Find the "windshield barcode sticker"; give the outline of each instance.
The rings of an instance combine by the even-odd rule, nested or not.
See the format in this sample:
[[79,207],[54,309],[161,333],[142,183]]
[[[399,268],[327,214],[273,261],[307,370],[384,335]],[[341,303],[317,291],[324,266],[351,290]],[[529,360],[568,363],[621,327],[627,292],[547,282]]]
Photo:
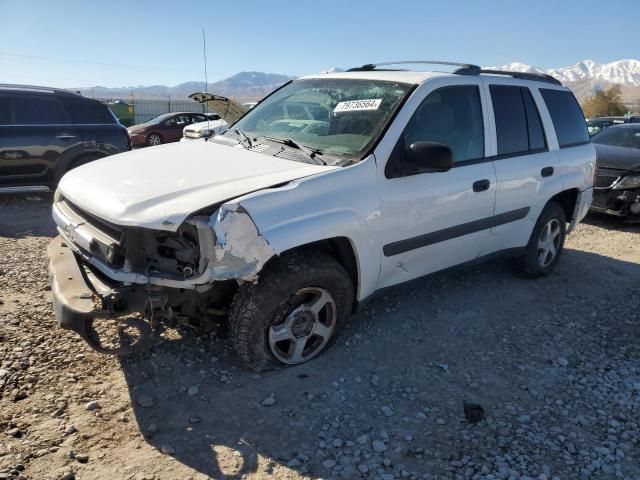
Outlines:
[[382,99],[361,99],[363,100],[358,100],[339,102],[334,109],[334,113],[337,113],[362,110],[377,110],[382,102]]

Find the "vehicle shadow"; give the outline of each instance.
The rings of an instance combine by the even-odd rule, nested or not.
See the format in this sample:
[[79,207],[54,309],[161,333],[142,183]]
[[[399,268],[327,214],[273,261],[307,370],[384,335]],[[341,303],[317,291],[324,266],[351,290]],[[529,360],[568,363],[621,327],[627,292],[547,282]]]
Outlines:
[[[514,274],[507,262],[497,261],[476,267],[440,273],[395,290],[369,304],[364,311],[353,317],[333,347],[307,365],[256,374],[244,368],[226,340],[192,336],[168,339],[143,356],[121,361],[138,426],[150,445],[200,473],[211,477],[236,479],[257,470],[281,478],[287,475],[286,468],[311,477],[336,475],[341,468],[355,468],[342,459],[360,456],[362,462],[392,471],[397,464],[409,471],[433,473],[439,459],[412,455],[408,447],[386,451],[393,466],[381,465],[380,456],[371,450],[371,442],[385,430],[397,446],[410,434],[414,446],[458,454],[467,444],[459,430],[464,422],[462,403],[465,399],[480,402],[494,417],[510,415],[502,407],[506,401],[535,408],[539,398],[525,392],[554,396],[559,383],[568,380],[551,368],[549,358],[595,348],[591,327],[600,321],[591,313],[621,300],[601,285],[616,284],[620,295],[629,294],[640,279],[639,265],[591,253],[568,249],[555,273],[544,279],[528,280]],[[638,323],[612,322],[607,342],[623,342],[640,334]],[[430,405],[446,423],[417,420],[418,405]],[[382,405],[391,405],[395,413],[390,418],[380,413]],[[557,459],[553,451],[541,455],[552,466]],[[356,440],[363,435],[370,436],[363,446]],[[346,472],[345,478],[360,477],[359,472]],[[563,314],[571,307],[571,323]],[[333,472],[325,467],[338,463]],[[482,423],[474,428],[488,428]]]
[[625,222],[625,219],[614,216],[596,212],[590,212],[581,222],[609,230],[625,231],[636,232],[640,233],[640,223],[635,223]]
[[56,235],[56,229],[51,214],[52,193],[46,194],[37,194],[19,195],[10,194],[0,195],[0,237],[11,238],[22,238],[30,236],[40,236],[51,237]]

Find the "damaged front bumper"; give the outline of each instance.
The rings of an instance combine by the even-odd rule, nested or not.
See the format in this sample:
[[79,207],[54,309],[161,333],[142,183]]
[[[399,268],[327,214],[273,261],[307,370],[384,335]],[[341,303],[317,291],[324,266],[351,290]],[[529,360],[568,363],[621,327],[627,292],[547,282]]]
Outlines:
[[[177,245],[168,243],[153,243],[154,233],[163,238],[172,234],[161,231],[145,231],[144,235],[107,226],[68,202],[62,200],[54,203],[53,216],[60,234],[48,247],[51,283],[56,317],[61,327],[77,332],[91,347],[100,352],[122,355],[141,349],[154,329],[180,325],[200,327],[226,315],[227,300],[231,299],[239,282],[256,281],[263,266],[275,253],[258,231],[252,219],[239,204],[222,205],[213,216],[196,216],[186,220],[198,240],[188,252],[193,252],[193,268],[174,273],[155,270],[140,264],[140,258],[153,262],[153,254],[161,254],[156,248]],[[108,346],[98,331],[108,324],[135,329],[140,340],[121,345],[111,341]],[[132,255],[141,250],[146,253],[135,260]]]
[[[118,322],[118,342],[109,342],[98,332],[96,322],[108,322],[138,311],[143,311],[149,306],[161,305],[165,300],[160,290],[146,291],[129,286],[114,288],[103,282],[81,263],[62,237],[57,237],[48,245],[49,271],[55,316],[61,328],[76,332],[95,350],[101,353],[124,355],[138,351],[146,346],[151,336],[151,324],[140,318],[127,318]],[[126,340],[123,334],[125,328],[129,330]]]
[[593,202],[591,206],[591,210],[598,212],[625,218],[632,221],[640,221],[640,189],[630,189],[626,190],[622,189],[606,188],[604,189],[595,189]]
[[[150,293],[145,296],[143,291],[137,294],[111,288],[97,279],[93,274],[81,265],[73,252],[61,237],[57,237],[48,245],[49,271],[55,316],[61,328],[76,332],[95,350],[101,353],[105,353],[121,355],[135,352],[148,343],[151,333],[150,325],[142,319],[136,318],[127,319],[119,325],[120,333],[126,327],[137,332],[125,342],[107,344],[98,332],[95,322],[106,322],[114,318],[132,312],[142,307],[154,298]],[[122,303],[126,295],[127,303]]]

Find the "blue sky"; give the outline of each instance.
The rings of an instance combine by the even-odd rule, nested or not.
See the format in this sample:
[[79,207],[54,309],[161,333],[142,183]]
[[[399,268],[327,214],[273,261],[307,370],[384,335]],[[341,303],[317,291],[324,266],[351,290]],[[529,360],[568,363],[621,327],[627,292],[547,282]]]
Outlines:
[[497,65],[518,61],[546,68],[568,65],[587,58],[600,62],[640,57],[639,36],[640,0],[521,0],[384,1],[314,0],[170,1],[132,1],[0,0],[0,82],[72,87],[100,85],[111,87],[160,84],[173,85],[187,81],[203,79],[202,52],[202,26],[206,30],[209,82],[215,81],[244,70],[251,70],[298,75],[320,71],[334,66],[347,67],[375,61],[429,59],[464,61],[484,65]]

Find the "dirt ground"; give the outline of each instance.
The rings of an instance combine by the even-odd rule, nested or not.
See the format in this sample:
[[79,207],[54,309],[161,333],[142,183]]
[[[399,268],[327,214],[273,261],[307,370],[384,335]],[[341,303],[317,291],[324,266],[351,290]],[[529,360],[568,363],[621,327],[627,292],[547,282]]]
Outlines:
[[[307,365],[258,375],[244,368],[225,339],[173,335],[144,355],[125,361],[92,353],[77,336],[58,329],[52,312],[45,249],[55,231],[50,220],[50,197],[0,197],[0,479],[78,479],[335,478],[514,479],[640,479],[640,229],[605,217],[591,217],[572,234],[556,272],[546,279],[528,280],[513,274],[509,264],[499,261],[467,269],[438,274],[380,298],[354,317],[332,348]],[[465,421],[463,402],[481,404],[487,416],[477,424]]]

